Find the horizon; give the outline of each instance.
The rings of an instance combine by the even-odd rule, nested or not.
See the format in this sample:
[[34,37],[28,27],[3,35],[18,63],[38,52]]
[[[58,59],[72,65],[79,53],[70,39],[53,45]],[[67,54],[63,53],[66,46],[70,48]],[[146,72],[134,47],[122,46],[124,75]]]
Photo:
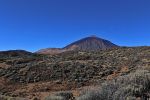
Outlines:
[[26,50],[32,52],[38,51],[39,49],[50,48],[62,48],[69,44],[73,42],[89,36],[95,35],[100,38],[108,40],[117,45],[122,46],[134,47],[139,46],[150,46],[150,15],[150,1],[146,0],[145,1],[137,0],[128,0],[124,1],[116,0],[108,0],[104,1],[100,0],[72,0],[74,1],[64,0],[65,1],[59,0],[52,1],[48,0],[13,0],[15,1],[9,0],[0,0],[0,33],[1,37],[0,42],[1,48],[0,46],[0,51],[11,50]]
[[[69,44],[66,45],[62,47],[54,47],[42,48],[34,51],[30,51],[25,49],[14,49],[4,50],[0,50],[1,51],[5,51],[18,50],[23,50],[28,51],[33,53],[39,51],[37,50],[48,49],[53,48],[57,49],[61,49],[67,46],[68,45],[69,45],[74,42],[76,42],[80,40],[85,38],[92,37],[101,38],[95,35],[89,35],[91,36],[87,36],[79,39],[75,41],[73,41]],[[122,46],[115,44],[116,45],[120,47],[148,47],[148,45],[143,45],[139,46],[141,45],[137,46]],[[101,39],[103,39],[102,37]],[[105,38],[104,40],[106,40]],[[108,39],[108,41],[109,41],[109,40]],[[110,40],[110,42],[111,42],[111,41]]]

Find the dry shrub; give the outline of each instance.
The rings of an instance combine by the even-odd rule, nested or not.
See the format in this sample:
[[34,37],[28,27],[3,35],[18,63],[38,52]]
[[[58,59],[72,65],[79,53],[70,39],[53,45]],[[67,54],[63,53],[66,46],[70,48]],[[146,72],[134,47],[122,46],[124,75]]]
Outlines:
[[45,100],[74,100],[74,98],[72,92],[68,91],[62,91],[57,93],[56,93],[53,95],[46,97]]
[[149,98],[146,94],[150,89],[150,72],[146,70],[137,70],[137,71],[128,75],[121,76],[111,81],[107,81],[104,83],[102,85],[99,90],[90,90],[86,91],[87,92],[83,94],[76,100],[135,100],[135,98],[139,97],[144,100],[148,99]]

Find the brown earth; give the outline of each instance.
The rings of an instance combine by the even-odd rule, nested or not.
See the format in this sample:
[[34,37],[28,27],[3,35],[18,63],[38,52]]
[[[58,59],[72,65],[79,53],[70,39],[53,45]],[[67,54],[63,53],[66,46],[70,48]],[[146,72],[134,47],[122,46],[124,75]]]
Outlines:
[[150,65],[150,47],[130,47],[132,48],[125,47],[120,48],[116,48],[107,50],[93,51],[70,51],[54,55],[45,55],[35,54],[23,51],[15,52],[11,51],[5,52],[0,52],[0,94],[2,95],[16,97],[21,97],[30,99],[35,98],[43,99],[50,94],[60,91],[72,91],[75,96],[79,96],[81,91],[84,87],[87,88],[88,86],[93,87],[106,81],[112,80],[117,77],[130,74],[134,72],[138,69],[149,69]]

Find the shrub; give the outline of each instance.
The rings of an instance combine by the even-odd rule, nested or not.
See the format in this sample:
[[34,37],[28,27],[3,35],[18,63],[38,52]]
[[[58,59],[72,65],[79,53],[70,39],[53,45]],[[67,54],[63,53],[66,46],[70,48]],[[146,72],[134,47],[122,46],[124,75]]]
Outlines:
[[74,98],[72,92],[66,91],[62,91],[60,92],[59,92],[53,95],[46,97],[45,100],[73,100]]
[[59,92],[54,95],[59,96],[60,96],[64,98],[66,99],[64,100],[68,100],[73,98],[73,96],[72,92],[68,91],[62,91],[60,92]]
[[44,99],[46,100],[66,100],[61,96],[49,96]]
[[119,77],[111,81],[106,81],[106,82],[102,84],[101,88],[96,92],[97,91],[89,91],[86,93],[82,95],[77,99],[80,100],[135,100],[136,97],[140,97],[145,100],[146,99],[149,97],[144,94],[145,93],[147,93],[150,89],[150,72],[146,70],[138,70],[134,73],[132,73],[128,75],[122,76]]
[[96,91],[87,91],[86,93],[77,98],[77,100],[101,100],[101,97],[100,92]]
[[0,100],[28,100],[28,99],[16,97],[12,97],[0,95]]

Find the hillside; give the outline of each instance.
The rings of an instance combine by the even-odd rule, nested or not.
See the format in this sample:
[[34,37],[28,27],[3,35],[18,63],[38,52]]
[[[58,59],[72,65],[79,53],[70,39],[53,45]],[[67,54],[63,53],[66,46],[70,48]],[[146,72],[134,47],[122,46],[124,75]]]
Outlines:
[[64,49],[74,50],[87,51],[104,50],[112,48],[118,47],[118,46],[114,44],[107,40],[94,36],[89,36],[91,37],[87,37],[72,43],[63,48]]
[[72,51],[76,50],[83,51],[91,51],[104,50],[113,48],[120,47],[107,40],[94,36],[89,36],[91,37],[87,37],[74,42],[68,45],[63,48],[52,48],[42,49],[36,52],[36,53],[43,54],[57,54],[68,51]]
[[[39,97],[43,92],[45,93],[50,92],[48,93],[59,91],[74,90],[83,87],[87,86],[100,85],[105,82],[109,81],[121,76],[129,75],[136,72],[138,70],[145,70],[150,71],[150,47],[122,47],[113,49],[94,51],[69,51],[62,53],[54,55],[45,55],[29,53],[25,53],[14,56],[14,54],[19,54],[15,51],[13,55],[10,51],[6,52],[0,52],[0,66],[0,80],[1,78],[0,87],[0,94],[8,96],[21,97],[27,98],[36,97],[41,98]],[[145,87],[148,89],[142,93],[148,92],[150,90],[149,87]],[[81,100],[86,100],[85,98]],[[137,95],[140,96],[142,95]]]

